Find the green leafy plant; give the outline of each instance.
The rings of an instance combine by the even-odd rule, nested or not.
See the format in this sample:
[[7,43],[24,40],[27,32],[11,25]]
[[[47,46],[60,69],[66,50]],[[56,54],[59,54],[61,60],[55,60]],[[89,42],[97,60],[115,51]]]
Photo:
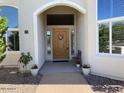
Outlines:
[[38,69],[38,66],[36,64],[32,66],[31,69]]
[[0,17],[0,64],[6,56],[5,54],[6,48],[6,43],[5,34],[8,28],[7,24],[8,24],[7,18],[3,17]]
[[23,69],[25,66],[26,70],[25,68],[26,71],[28,69],[26,68],[30,61],[34,60],[33,59],[29,52],[27,54],[23,53],[21,53],[21,58],[20,56],[19,62],[23,64]]

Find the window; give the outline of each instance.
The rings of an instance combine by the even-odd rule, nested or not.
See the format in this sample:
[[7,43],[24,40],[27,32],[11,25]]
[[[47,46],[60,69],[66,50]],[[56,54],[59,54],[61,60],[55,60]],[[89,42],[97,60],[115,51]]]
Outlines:
[[111,21],[108,23],[100,23],[99,26],[99,53],[103,53],[116,54],[124,54],[124,20],[120,20],[122,21]]
[[76,45],[75,38],[76,38],[75,35],[75,31],[73,29],[71,32],[71,54],[74,55],[75,55],[75,43]]
[[11,28],[18,28],[18,9],[14,7],[8,6],[0,6],[0,16],[7,17],[8,19],[8,27]]
[[10,51],[19,51],[19,37],[18,22],[18,9],[14,7],[8,6],[0,6],[0,16],[5,17],[8,19],[8,31],[6,33],[6,37],[7,49],[5,50]]
[[111,17],[111,8],[110,3],[111,5],[111,0],[98,0],[98,20],[106,19]]
[[7,50],[10,51],[19,51],[19,32],[15,31],[8,31],[7,34],[7,41],[6,39],[7,43]]
[[124,54],[124,0],[98,0],[98,28],[99,32],[98,30],[98,43],[99,41],[98,49],[99,53],[110,54]]
[[113,5],[112,9],[113,7],[112,12],[113,10],[112,18],[115,17],[117,17],[124,16],[124,0],[111,0],[113,4]]
[[47,55],[51,55],[51,31],[46,31],[47,44]]
[[100,20],[112,18],[124,16],[124,0],[98,0],[98,20]]
[[105,24],[99,24],[99,52],[102,53],[109,53],[109,24],[107,23],[103,23]]
[[112,53],[119,54],[124,54],[124,21],[119,21],[117,22],[113,22],[112,25]]
[[74,15],[70,14],[55,14],[53,15],[52,13],[51,15],[47,15],[47,25],[74,25]]

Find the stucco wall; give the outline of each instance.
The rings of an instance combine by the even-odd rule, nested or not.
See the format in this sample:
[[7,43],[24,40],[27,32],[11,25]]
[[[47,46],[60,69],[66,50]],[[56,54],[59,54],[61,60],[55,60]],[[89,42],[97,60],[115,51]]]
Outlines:
[[105,55],[103,56],[97,55],[96,50],[97,45],[96,47],[97,38],[96,40],[97,36],[96,23],[96,15],[97,17],[96,12],[97,12],[96,9],[96,0],[88,0],[88,62],[91,64],[92,68],[92,73],[107,77],[112,78],[124,80],[124,57],[122,56],[123,57],[119,56],[109,56]]
[[44,19],[44,15],[42,14],[38,16],[38,52],[39,50],[38,55],[38,60],[41,60],[37,63],[38,65],[40,67],[44,64],[45,60],[45,25],[44,21],[45,23]]
[[75,9],[67,6],[56,6],[54,7],[49,9],[44,12],[44,14],[76,14],[77,12]]
[[8,5],[18,7],[19,0],[0,0],[0,5]]
[[0,65],[5,66],[11,66],[14,67],[12,66],[16,67],[19,66],[19,62],[18,61],[20,56],[20,52],[8,52],[7,54],[6,52],[6,57]]
[[88,40],[87,42],[88,38],[87,40],[88,36],[86,28],[87,26],[86,25],[88,24],[85,23],[86,17],[86,15],[79,12],[77,14],[77,21],[76,19],[77,23],[76,25],[77,31],[76,29],[77,33],[77,37],[76,35],[77,39],[77,49],[80,50],[81,50],[82,54],[82,62],[83,64],[88,62],[88,61],[87,57],[88,59],[87,55],[88,57],[87,52],[88,51],[87,48]]

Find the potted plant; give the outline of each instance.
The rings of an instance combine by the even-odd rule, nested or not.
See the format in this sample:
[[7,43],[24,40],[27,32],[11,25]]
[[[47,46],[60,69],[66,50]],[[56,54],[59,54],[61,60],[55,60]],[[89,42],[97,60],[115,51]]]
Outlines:
[[89,75],[90,71],[90,65],[88,64],[83,64],[82,67],[82,71],[85,76]]
[[21,58],[20,56],[19,62],[23,64],[24,72],[25,74],[27,70],[27,66],[32,59],[33,59],[29,52],[27,54],[23,53],[21,53]]
[[32,66],[31,69],[31,73],[34,77],[35,76],[38,74],[38,66],[36,64]]

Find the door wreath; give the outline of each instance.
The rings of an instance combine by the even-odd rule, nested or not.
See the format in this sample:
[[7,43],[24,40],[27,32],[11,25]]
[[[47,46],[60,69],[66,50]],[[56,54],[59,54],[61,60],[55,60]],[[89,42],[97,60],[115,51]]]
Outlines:
[[61,34],[59,34],[58,37],[59,40],[63,40],[64,36]]

